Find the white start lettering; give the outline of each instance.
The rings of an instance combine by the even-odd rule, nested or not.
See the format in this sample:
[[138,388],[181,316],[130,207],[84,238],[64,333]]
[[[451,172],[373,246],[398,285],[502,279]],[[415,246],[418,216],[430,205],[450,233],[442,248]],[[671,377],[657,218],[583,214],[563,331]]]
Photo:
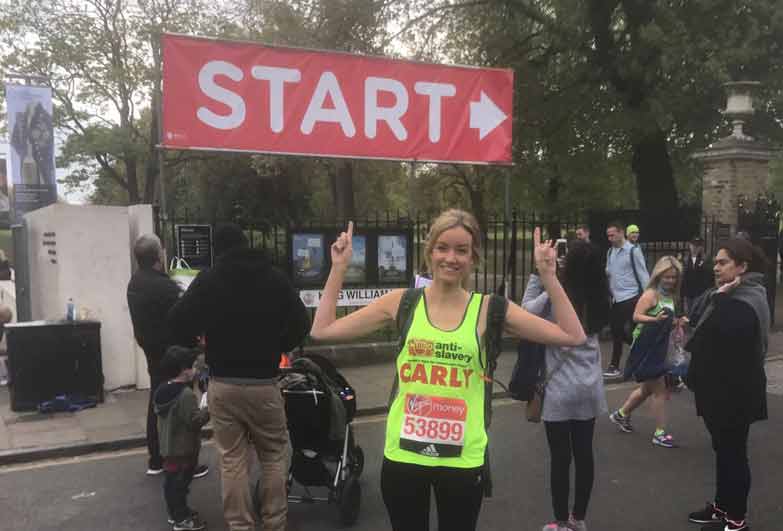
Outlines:
[[[379,123],[384,123],[399,141],[407,141],[409,134],[402,121],[408,110],[411,94],[405,83],[389,78],[368,76],[363,82],[364,99],[362,113],[364,120],[364,136],[369,139],[375,139],[378,133]],[[199,107],[196,111],[197,118],[203,123],[215,129],[226,130],[236,129],[243,125],[247,117],[246,103],[240,94],[219,84],[220,76],[235,82],[243,81],[245,77],[242,69],[227,61],[214,60],[204,64],[198,75],[198,88],[212,100],[227,107],[228,113],[216,111],[206,106]],[[339,125],[345,138],[353,138],[357,132],[356,126],[339,79],[333,72],[323,71],[319,77],[299,126],[300,132],[309,136],[320,123],[331,123]],[[298,69],[256,65],[249,69],[252,79],[269,84],[268,113],[268,127],[273,133],[280,134],[287,128],[285,96],[286,86],[302,82],[302,72]],[[429,141],[434,144],[439,142],[442,136],[443,100],[457,95],[457,87],[452,84],[423,80],[414,82],[412,94],[427,99],[427,128]]]

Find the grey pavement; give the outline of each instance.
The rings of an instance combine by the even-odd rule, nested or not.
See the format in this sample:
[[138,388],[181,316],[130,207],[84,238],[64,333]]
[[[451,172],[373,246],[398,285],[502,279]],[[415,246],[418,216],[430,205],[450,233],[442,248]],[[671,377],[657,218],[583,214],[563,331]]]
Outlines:
[[[669,404],[670,428],[682,447],[674,449],[654,448],[649,441],[654,422],[646,405],[635,413],[636,434],[622,434],[603,416],[597,420],[594,447],[597,472],[587,520],[592,531],[698,531],[699,527],[687,523],[687,512],[701,507],[714,493],[714,459],[707,432],[695,415],[691,392],[674,394]],[[114,531],[167,530],[160,477],[146,477],[144,449],[0,467],[0,529],[19,531],[78,531],[110,528]],[[493,424],[490,432],[494,497],[484,501],[478,528],[483,531],[537,531],[552,517],[548,485],[548,453],[543,425],[524,422],[523,404],[501,399],[494,404]],[[780,531],[783,514],[779,491],[783,480],[783,445],[778,444],[783,423],[783,359],[769,363],[770,381],[776,393],[769,396],[770,421],[754,424],[750,438],[750,460],[753,476],[749,517],[754,531]],[[383,416],[366,416],[355,421],[356,441],[365,449],[366,463],[362,481],[362,507],[355,531],[374,531],[390,529],[381,497],[379,479],[384,433]],[[214,447],[208,443],[203,450],[203,459],[212,466],[212,472],[205,478],[193,481],[190,503],[208,523],[209,531],[226,530],[221,514],[220,483]],[[334,505],[291,505],[289,511],[289,531],[341,529]],[[630,386],[612,386],[607,391],[610,407],[621,404]]]
[[[14,412],[10,410],[8,387],[0,387],[0,466],[15,463],[59,456],[71,456],[98,451],[123,449],[144,445],[148,391],[142,390],[128,390],[106,393],[106,401],[95,408],[73,413],[40,414],[35,412]],[[359,415],[375,414],[383,411],[387,403],[393,380],[394,370],[392,361],[378,362],[372,364],[346,367],[339,369],[356,390]],[[516,357],[515,352],[505,352],[499,360],[495,378],[501,382],[508,383]],[[783,358],[783,332],[770,333],[769,359]],[[770,389],[775,392],[783,391],[783,378],[770,378]],[[609,342],[602,342],[602,350],[605,366],[611,349]]]

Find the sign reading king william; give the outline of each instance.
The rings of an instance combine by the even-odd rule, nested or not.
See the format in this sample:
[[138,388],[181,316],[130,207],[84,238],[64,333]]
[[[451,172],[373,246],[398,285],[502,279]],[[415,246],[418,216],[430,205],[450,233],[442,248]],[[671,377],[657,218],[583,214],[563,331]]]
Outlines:
[[163,147],[178,149],[204,149],[357,158],[500,164],[511,164],[513,77],[512,70],[437,65],[341,53],[266,46],[253,43],[222,41],[168,34],[163,36]]

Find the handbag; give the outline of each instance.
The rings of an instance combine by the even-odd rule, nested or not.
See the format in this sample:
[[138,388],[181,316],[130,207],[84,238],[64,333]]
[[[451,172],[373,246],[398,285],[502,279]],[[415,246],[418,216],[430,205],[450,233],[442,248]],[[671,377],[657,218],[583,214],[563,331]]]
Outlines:
[[541,422],[543,403],[546,392],[546,388],[553,375],[560,369],[565,360],[564,357],[553,370],[547,374],[543,380],[537,383],[533,395],[532,399],[527,402],[526,409],[526,415],[529,422],[537,423]]
[[174,257],[171,261],[169,269],[169,277],[178,284],[183,292],[187,290],[189,286],[200,271],[191,268],[187,262],[182,258]]
[[687,373],[690,362],[691,354],[685,350],[684,345],[687,343],[685,331],[682,326],[677,326],[671,332],[667,348],[665,363],[671,374],[680,377],[684,377]]

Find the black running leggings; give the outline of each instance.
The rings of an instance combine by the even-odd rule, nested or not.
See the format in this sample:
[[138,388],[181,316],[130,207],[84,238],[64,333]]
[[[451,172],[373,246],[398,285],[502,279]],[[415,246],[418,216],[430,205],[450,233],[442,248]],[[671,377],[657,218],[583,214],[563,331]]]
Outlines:
[[573,420],[553,422],[545,422],[546,433],[551,455],[551,467],[550,471],[552,503],[555,519],[559,521],[567,521],[569,517],[568,507],[570,486],[570,468],[572,454],[575,462],[575,494],[574,505],[572,513],[575,519],[582,521],[585,517],[594,479],[594,466],[592,445],[595,422],[595,418],[587,420]]
[[381,487],[383,499],[394,531],[428,531],[430,518],[430,492],[434,489],[438,518],[438,530],[443,531],[475,531],[483,497],[482,473],[480,468],[463,469],[447,467],[431,467],[395,462],[384,458],[381,474]]

